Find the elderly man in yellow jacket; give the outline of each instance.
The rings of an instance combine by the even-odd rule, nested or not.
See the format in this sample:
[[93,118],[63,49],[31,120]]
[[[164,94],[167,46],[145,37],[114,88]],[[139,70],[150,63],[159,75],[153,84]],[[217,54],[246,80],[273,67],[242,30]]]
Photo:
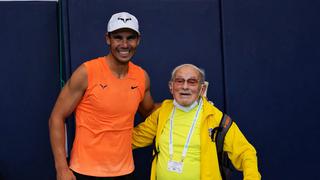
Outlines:
[[[210,129],[218,127],[223,114],[222,112],[204,98],[202,96],[206,88],[204,83],[205,79],[204,71],[191,64],[184,64],[177,67],[173,70],[171,79],[169,83],[169,88],[174,100],[165,100],[159,108],[155,111],[143,122],[134,128],[133,137],[133,147],[135,148],[148,146],[152,144],[155,137],[155,148],[157,152],[152,164],[150,180],[221,180],[222,178],[220,171],[215,142],[211,140]],[[232,163],[237,170],[243,171],[243,179],[248,180],[260,180],[261,176],[258,170],[257,160],[255,148],[249,143],[239,129],[236,123],[232,123],[230,128],[225,137],[223,148],[227,153]]]

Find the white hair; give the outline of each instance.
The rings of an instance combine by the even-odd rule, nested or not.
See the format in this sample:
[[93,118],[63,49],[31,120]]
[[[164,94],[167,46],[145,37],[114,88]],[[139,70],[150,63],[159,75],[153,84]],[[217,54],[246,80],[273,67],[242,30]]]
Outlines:
[[174,78],[177,70],[181,69],[181,68],[186,66],[191,67],[199,72],[200,78],[200,82],[203,83],[204,83],[205,79],[205,74],[204,70],[199,68],[196,66],[192,64],[184,64],[180,65],[174,68],[171,74],[171,80],[170,80],[171,82]]

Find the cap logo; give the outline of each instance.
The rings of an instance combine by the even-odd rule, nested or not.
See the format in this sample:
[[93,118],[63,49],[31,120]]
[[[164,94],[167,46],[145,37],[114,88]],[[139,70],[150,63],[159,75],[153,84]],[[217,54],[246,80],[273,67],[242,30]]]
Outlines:
[[130,20],[133,20],[130,18],[125,18],[127,19],[121,18],[119,16],[118,20],[120,20],[124,22],[125,23]]

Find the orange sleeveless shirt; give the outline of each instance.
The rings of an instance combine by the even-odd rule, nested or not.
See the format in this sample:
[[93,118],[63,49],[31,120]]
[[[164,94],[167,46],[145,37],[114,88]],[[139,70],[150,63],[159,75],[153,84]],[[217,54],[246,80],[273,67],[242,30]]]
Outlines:
[[88,76],[88,86],[83,97],[75,111],[76,117],[76,130],[75,137],[71,154],[70,167],[73,170],[81,174],[100,177],[119,176],[131,173],[134,169],[131,141],[134,117],[140,103],[144,97],[145,87],[145,78],[144,71],[139,67],[129,61],[129,69],[125,78],[119,79],[114,76],[108,66],[105,57],[101,57],[84,63]]

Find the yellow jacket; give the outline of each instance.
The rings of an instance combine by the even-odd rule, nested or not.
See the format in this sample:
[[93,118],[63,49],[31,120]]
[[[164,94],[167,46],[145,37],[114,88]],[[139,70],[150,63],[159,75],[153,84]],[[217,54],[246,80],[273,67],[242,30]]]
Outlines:
[[[202,118],[200,122],[200,160],[201,158],[200,167],[200,172],[201,180],[222,180],[220,173],[215,142],[212,141],[209,135],[209,129],[212,128],[218,127],[221,119],[223,115],[221,111],[212,105],[205,99],[203,99],[203,105]],[[236,169],[243,172],[243,180],[258,180],[262,178],[258,170],[256,152],[254,148],[246,139],[239,129],[237,125],[233,122],[225,137],[223,150],[227,152],[230,159]],[[161,134],[173,108],[173,100],[165,100],[160,107],[154,112],[143,122],[133,129],[133,147],[135,148],[148,146],[152,144],[154,137],[156,137],[155,142],[156,147],[158,150],[158,141]],[[157,155],[152,163],[150,180],[156,180],[156,175]]]

